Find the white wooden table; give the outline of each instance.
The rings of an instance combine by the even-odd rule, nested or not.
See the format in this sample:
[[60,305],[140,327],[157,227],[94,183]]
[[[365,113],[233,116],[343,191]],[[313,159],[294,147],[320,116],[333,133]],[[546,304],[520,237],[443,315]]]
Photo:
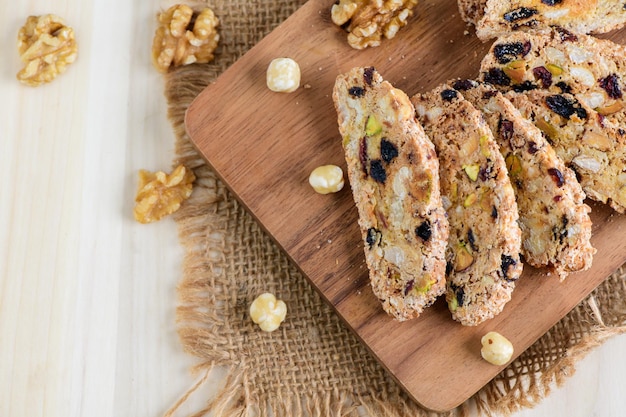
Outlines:
[[[131,216],[138,169],[169,170],[174,152],[174,136],[167,120],[163,78],[151,67],[149,50],[156,25],[155,14],[166,2],[148,1],[0,0],[0,417],[111,416],[161,416],[192,382],[188,370],[195,360],[181,351],[175,327],[176,286],[181,274],[182,252],[172,218],[150,225],[137,224]],[[536,408],[516,414],[520,417],[618,417],[626,414],[626,335],[609,341],[579,364],[577,374]],[[66,73],[50,84],[37,88],[24,87],[14,77],[20,66],[15,44],[18,30],[29,14],[57,13],[74,27],[79,44],[79,57]],[[182,407],[180,416],[190,408]],[[214,385],[221,379],[216,373]]]

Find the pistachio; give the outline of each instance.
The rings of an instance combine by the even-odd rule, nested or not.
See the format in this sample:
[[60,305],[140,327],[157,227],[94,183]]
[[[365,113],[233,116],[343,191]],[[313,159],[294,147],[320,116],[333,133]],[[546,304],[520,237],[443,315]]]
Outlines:
[[550,138],[552,139],[556,138],[557,134],[557,129],[552,125],[543,119],[538,119],[535,123],[536,127],[538,128]]
[[504,73],[515,83],[522,83],[526,70],[526,64],[524,60],[516,60],[508,63],[503,69]]
[[563,73],[563,69],[559,66],[554,64],[548,64],[544,67],[554,76],[558,76],[562,74]]
[[489,144],[488,140],[489,140],[488,136],[484,135],[482,136],[481,136],[479,140],[481,152],[482,154],[485,158],[489,158],[491,155],[489,148]]
[[463,165],[462,168],[470,179],[470,180],[475,181],[477,180],[479,172],[480,172],[480,166],[477,164],[472,164],[470,165]]
[[471,206],[476,202],[478,198],[476,194],[477,193],[472,193],[466,197],[463,203],[463,205],[466,209],[467,208]]
[[370,115],[367,120],[366,123],[365,132],[367,136],[372,136],[377,134],[381,132],[383,127],[382,125],[374,115]]
[[473,256],[471,254],[467,248],[462,242],[457,245],[456,253],[454,269],[457,272],[463,271],[473,264],[474,260]]
[[514,154],[509,154],[505,159],[506,166],[508,171],[511,176],[515,176],[519,175],[522,171],[522,167],[521,160]]
[[598,113],[604,116],[605,116],[616,113],[624,109],[624,106],[622,102],[618,101],[606,106],[599,107],[595,109]]

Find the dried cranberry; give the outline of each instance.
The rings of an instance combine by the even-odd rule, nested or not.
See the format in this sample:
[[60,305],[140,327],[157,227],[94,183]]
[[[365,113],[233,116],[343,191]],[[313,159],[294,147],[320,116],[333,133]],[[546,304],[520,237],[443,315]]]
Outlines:
[[505,119],[501,119],[499,123],[498,131],[502,139],[508,141],[513,137],[514,129],[514,127],[513,122]]
[[463,287],[456,287],[455,290],[455,294],[458,307],[463,306],[465,299],[464,295],[464,291]]
[[502,69],[498,68],[492,68],[487,72],[483,74],[483,80],[487,83],[494,85],[503,86],[508,86],[512,83],[510,77],[506,75]]
[[606,117],[603,115],[599,113],[597,113],[598,124],[602,127],[604,128],[605,127],[605,123]]
[[412,280],[408,281],[406,285],[404,290],[404,294],[405,296],[413,289],[415,281],[413,280],[415,279],[410,279]]
[[385,169],[380,160],[376,159],[377,160],[372,160],[370,164],[370,174],[374,180],[382,184],[384,184],[386,180],[386,173]]
[[539,149],[536,143],[530,140],[528,148],[528,152],[531,154],[535,154]]
[[538,9],[523,7],[521,7],[510,11],[504,14],[503,17],[507,22],[515,22],[519,20],[526,19],[538,13]]
[[349,94],[354,97],[361,97],[364,95],[365,91],[362,87],[354,86],[356,87],[351,87],[348,91]]
[[568,41],[574,42],[578,41],[578,37],[576,35],[569,31],[559,26],[553,26],[553,28],[558,34],[563,42]]
[[523,43],[521,42],[515,42],[511,43],[498,44],[496,46],[495,44],[493,52],[499,64],[505,64],[514,60],[519,57],[523,57],[529,52],[530,48],[530,42]]
[[552,83],[552,75],[550,71],[548,70],[543,66],[540,66],[533,69],[533,73],[536,79],[540,80],[544,89],[545,87],[546,89],[550,87]]
[[365,175],[367,176],[367,162],[368,158],[367,153],[367,142],[366,138],[362,138],[359,147],[359,162],[361,163],[361,167]]
[[371,249],[374,244],[380,244],[380,243],[382,239],[382,233],[377,229],[373,227],[372,227],[367,230],[366,241],[366,242]]
[[537,89],[537,86],[527,79],[526,81],[522,82],[523,83],[513,85],[513,89],[514,91],[519,93],[527,91],[529,91]]
[[503,254],[502,256],[501,254],[501,270],[504,278],[508,281],[513,281],[517,279],[518,278],[511,278],[509,275],[509,270],[511,266],[514,266],[518,263],[511,256]]
[[600,85],[607,93],[610,98],[617,99],[621,98],[622,94],[619,83],[619,78],[616,74],[612,74],[602,79],[598,80]]
[[394,158],[398,156],[398,152],[397,148],[394,144],[383,138],[381,141],[381,157],[386,163],[390,163]]
[[562,3],[562,0],[541,0],[542,2],[543,3],[549,6],[554,6],[558,4]]
[[560,195],[556,195],[553,197],[553,201],[557,203],[561,201],[563,197]]
[[457,97],[457,92],[454,90],[450,89],[446,89],[441,92],[441,96],[443,100],[447,101],[451,101],[455,98]]
[[432,232],[431,225],[429,220],[426,220],[420,224],[415,230],[415,234],[423,240],[427,241],[431,238]]
[[458,80],[453,83],[453,88],[460,91],[466,91],[476,87],[477,83],[475,81],[468,79],[464,79],[466,80]]
[[559,169],[555,168],[548,168],[548,173],[552,178],[556,184],[559,188],[563,186],[565,182],[563,175]]
[[488,162],[486,166],[482,167],[481,168],[479,172],[479,177],[482,181],[486,181],[489,179],[494,177],[493,174],[493,167],[490,160],[488,160]]
[[367,85],[371,86],[373,81],[373,75],[375,71],[375,68],[373,67],[367,67],[369,68],[365,68],[363,74],[364,80]]
[[547,97],[545,101],[548,107],[554,112],[568,119],[574,114],[578,115],[579,118],[583,119],[587,119],[587,113],[585,109],[580,106],[580,103],[574,99],[569,99],[561,95],[553,95]]

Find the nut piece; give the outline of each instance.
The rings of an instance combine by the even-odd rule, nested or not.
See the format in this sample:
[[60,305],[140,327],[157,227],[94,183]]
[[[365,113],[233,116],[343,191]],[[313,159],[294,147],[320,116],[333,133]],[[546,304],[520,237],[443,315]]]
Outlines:
[[250,316],[254,323],[258,324],[262,331],[271,332],[277,329],[284,320],[286,316],[287,310],[286,304],[281,300],[277,300],[273,294],[269,293],[263,293],[256,298],[252,303],[249,310]]
[[389,39],[394,38],[400,28],[406,25],[408,19],[413,13],[413,9],[417,3],[417,0],[340,0],[331,7],[331,19],[335,24],[344,28],[349,32],[348,42],[354,49],[363,49],[367,47],[379,46],[383,37]]
[[25,67],[16,74],[19,81],[30,86],[37,86],[51,81],[66,70],[67,65],[75,61],[77,53],[77,45],[75,41],[73,29],[65,25],[64,20],[53,14],[38,16],[29,16],[25,24],[18,33],[18,51]]
[[152,50],[152,62],[156,69],[164,73],[170,68],[195,63],[207,63],[214,59],[214,52],[218,44],[220,37],[217,31],[219,21],[212,10],[208,8],[203,9],[198,13],[186,5],[174,5],[164,12],[158,15],[159,26],[154,35]]
[[341,190],[344,186],[343,170],[339,166],[333,165],[324,165],[316,168],[312,171],[309,177],[309,184],[313,187],[315,191],[321,194],[335,193]]
[[267,87],[274,92],[282,92],[289,93],[297,90],[300,84],[300,80],[301,74],[299,66],[296,61],[290,58],[276,58],[271,61],[267,70],[266,77]]
[[490,363],[496,365],[504,365],[510,360],[513,354],[514,350],[512,343],[498,332],[492,331],[484,335],[481,339],[482,348],[481,349],[481,356]]
[[196,177],[191,170],[187,170],[183,165],[180,165],[169,175],[161,171],[154,173],[144,170],[139,170],[139,181],[137,193],[135,198],[136,204],[134,210],[134,218],[141,223],[149,223],[159,220],[163,217],[172,213],[179,209],[182,202],[188,198],[192,192],[192,184]]

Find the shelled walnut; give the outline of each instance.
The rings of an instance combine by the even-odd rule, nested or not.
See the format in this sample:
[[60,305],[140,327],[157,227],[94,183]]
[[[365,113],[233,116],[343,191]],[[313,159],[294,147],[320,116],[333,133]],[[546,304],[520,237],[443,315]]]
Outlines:
[[196,177],[191,170],[187,170],[184,165],[180,165],[169,175],[161,171],[154,173],[144,170],[139,170],[139,182],[137,192],[135,199],[136,203],[134,210],[134,216],[136,220],[142,223],[148,223],[160,220],[161,218],[178,210],[182,202],[188,198],[192,192],[192,184]]
[[344,28],[348,31],[348,42],[354,49],[363,49],[367,47],[379,46],[383,38],[391,39],[395,37],[399,29],[407,24],[408,19],[413,13],[413,8],[417,5],[417,0],[339,0],[331,8],[331,19],[335,24]]
[[29,16],[24,26],[19,30],[17,46],[20,57],[26,66],[18,72],[17,77],[20,82],[30,86],[35,86],[52,81],[57,76],[65,71],[67,66],[75,61],[77,53],[77,46],[72,28],[66,26],[62,18],[52,14],[38,16]]
[[156,31],[153,41],[152,54],[153,65],[161,72],[167,72],[169,68],[196,63],[207,63],[213,60],[214,52],[217,47],[220,37],[217,29],[219,21],[211,9],[207,8],[197,12],[186,5],[174,5],[164,12],[158,15],[159,26]]

